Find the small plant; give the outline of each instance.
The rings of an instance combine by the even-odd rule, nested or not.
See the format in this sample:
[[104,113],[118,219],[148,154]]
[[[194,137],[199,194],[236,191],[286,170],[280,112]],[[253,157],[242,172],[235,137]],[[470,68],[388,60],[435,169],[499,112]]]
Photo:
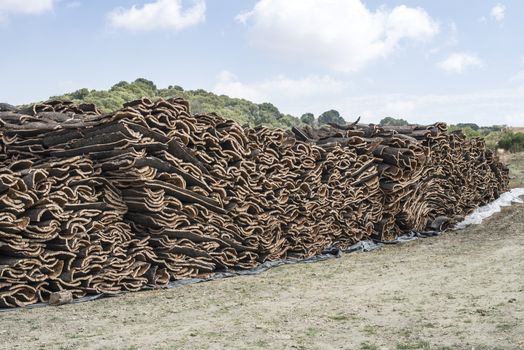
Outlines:
[[338,314],[338,315],[329,316],[329,319],[336,321],[345,321],[349,320],[349,317],[346,315],[342,314]]
[[379,348],[379,347],[373,344],[367,343],[369,342],[365,342],[361,344],[360,349],[363,350],[378,350]]
[[430,345],[429,342],[420,340],[412,343],[398,343],[396,347],[397,350],[411,350],[426,349],[430,349]]
[[513,324],[507,323],[496,324],[496,329],[499,331],[507,331],[511,330],[514,326]]

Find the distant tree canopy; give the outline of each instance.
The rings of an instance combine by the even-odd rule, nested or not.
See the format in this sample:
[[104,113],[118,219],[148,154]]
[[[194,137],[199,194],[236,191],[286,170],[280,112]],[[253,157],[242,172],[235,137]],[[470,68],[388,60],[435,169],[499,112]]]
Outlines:
[[319,125],[331,123],[342,124],[346,124],[345,120],[340,115],[338,111],[334,110],[330,110],[323,113],[318,117],[318,121]]
[[449,124],[448,129],[450,132],[455,131],[461,131],[465,136],[469,138],[478,137],[480,136],[480,133],[477,128],[477,130],[475,130],[468,126],[464,127],[459,127],[457,123],[457,125],[450,125]]
[[[281,113],[277,107],[270,103],[257,104],[243,99],[229,97],[225,95],[217,95],[202,89],[194,90],[185,90],[180,86],[171,84],[168,88],[160,89],[151,81],[143,78],[139,78],[132,82],[121,81],[112,86],[109,90],[91,90],[83,88],[73,92],[50,98],[55,99],[71,100],[76,103],[95,103],[102,112],[111,112],[120,108],[126,102],[144,97],[153,99],[162,98],[166,99],[176,97],[184,98],[189,101],[192,113],[205,113],[214,112],[227,119],[231,119],[243,125],[276,127],[286,129],[296,126],[313,125],[330,123],[345,124],[345,121],[336,110],[330,110],[323,113],[315,120],[315,116],[311,113],[305,113],[300,118],[287,114]],[[505,125],[496,125],[489,127],[480,127],[476,124],[470,123],[463,123],[449,126],[450,131],[461,129],[467,137],[475,137],[480,136],[485,137],[487,145],[491,148],[499,147],[514,150],[521,146],[521,137],[517,132],[516,136],[509,135]],[[380,121],[380,125],[405,125],[409,123],[405,120],[388,117]]]
[[461,129],[468,128],[469,128],[475,131],[478,131],[480,127],[477,124],[473,123],[459,123],[455,125],[456,127]]
[[524,151],[524,133],[520,132],[506,132],[498,142],[498,147],[513,152],[519,152]]
[[300,118],[301,122],[308,125],[313,125],[315,118],[314,114],[310,113],[304,113]]
[[380,125],[389,126],[401,126],[410,124],[408,122],[408,121],[399,118],[399,119],[391,117],[384,117],[379,123]]
[[477,124],[469,123],[459,123],[455,125],[452,124],[447,127],[450,132],[460,130],[467,138],[482,137],[485,141],[488,148],[493,149],[500,148],[504,148],[499,145],[499,141],[510,132],[511,132],[507,125],[478,126]]
[[139,78],[132,82],[122,81],[114,85],[108,90],[91,90],[84,88],[64,95],[50,97],[54,99],[70,100],[77,103],[95,103],[102,112],[111,112],[121,108],[124,103],[136,99],[147,97],[152,99],[163,98],[181,97],[189,101],[193,113],[205,113],[214,112],[225,118],[234,120],[240,123],[255,126],[261,125],[282,128],[289,128],[293,126],[301,126],[305,124],[297,117],[282,113],[272,103],[264,103],[258,104],[242,99],[229,97],[225,95],[217,95],[202,89],[194,90],[184,90],[181,86],[171,85],[165,89],[159,89],[153,82],[143,78]]
[[500,139],[505,133],[507,129],[506,125],[480,126],[476,124],[472,123],[460,123],[456,124],[447,126],[449,131],[453,131],[460,130],[465,136],[469,138],[476,137],[484,137],[489,147],[492,148],[498,147],[497,144]]

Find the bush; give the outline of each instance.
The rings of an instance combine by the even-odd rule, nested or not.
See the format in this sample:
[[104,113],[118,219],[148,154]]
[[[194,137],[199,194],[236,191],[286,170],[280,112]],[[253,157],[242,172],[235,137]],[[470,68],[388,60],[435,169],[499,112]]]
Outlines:
[[385,117],[387,118],[383,118],[379,123],[380,125],[389,126],[402,126],[410,124],[406,120],[399,118],[399,119],[391,117]]
[[512,152],[519,152],[524,151],[524,133],[519,132],[515,133],[511,132],[507,132],[503,136],[498,143],[498,147],[506,150]]
[[334,123],[342,125],[346,124],[344,118],[340,116],[339,112],[335,110],[330,110],[321,114],[318,118],[318,122],[321,126],[323,124]]
[[281,113],[278,108],[269,103],[258,104],[242,99],[229,97],[225,95],[217,95],[202,89],[194,90],[185,90],[177,85],[171,85],[166,89],[160,89],[150,80],[139,78],[132,82],[122,81],[114,85],[108,90],[95,90],[81,89],[65,95],[51,97],[55,99],[70,100],[76,103],[95,103],[101,112],[112,112],[122,107],[123,103],[144,97],[153,99],[160,98],[166,99],[176,97],[180,97],[189,101],[193,113],[205,113],[214,112],[227,119],[232,119],[243,125],[247,124],[250,126],[263,125],[286,129],[291,127],[304,125],[298,117]]
[[479,130],[479,126],[477,124],[473,123],[458,123],[456,126],[461,129],[468,128],[473,129],[471,130],[477,131]]
[[300,118],[301,122],[308,125],[313,125],[315,120],[315,118],[313,114],[311,113],[304,113]]

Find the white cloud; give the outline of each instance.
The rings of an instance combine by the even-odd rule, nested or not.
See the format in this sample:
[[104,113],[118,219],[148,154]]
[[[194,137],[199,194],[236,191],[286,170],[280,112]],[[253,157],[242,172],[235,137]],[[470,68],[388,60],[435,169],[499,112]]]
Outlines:
[[426,56],[437,54],[446,48],[451,47],[458,45],[459,41],[458,36],[458,29],[456,23],[452,21],[453,22],[450,22],[447,29],[445,33],[443,33],[446,38],[447,36],[447,39],[441,44],[429,50]]
[[0,0],[0,22],[5,21],[11,15],[35,15],[43,13],[52,10],[55,1],[53,0]]
[[503,20],[505,16],[505,12],[506,8],[505,6],[499,3],[498,3],[491,9],[490,16],[496,20],[497,21],[501,21]]
[[390,9],[383,7],[371,12],[360,0],[259,0],[251,11],[238,14],[236,20],[249,26],[249,35],[251,43],[257,47],[279,55],[284,55],[323,64],[340,71],[356,71],[371,61],[389,56],[406,40],[423,41],[433,38],[439,31],[439,25],[427,12],[420,8],[413,8],[402,5]]
[[224,94],[233,97],[244,98],[258,103],[265,102],[271,102],[277,105],[281,102],[285,101],[292,102],[299,102],[300,99],[330,95],[336,94],[342,92],[349,84],[336,80],[328,76],[321,76],[311,75],[304,78],[296,79],[292,79],[281,75],[269,78],[258,82],[250,83],[243,83],[232,73],[228,71],[222,71],[217,77],[217,83],[212,91],[218,94]]
[[193,0],[193,5],[183,10],[182,0],[158,0],[153,2],[147,3],[141,7],[133,6],[127,9],[119,8],[115,9],[109,13],[109,22],[115,27],[126,29],[132,31],[145,31],[163,29],[179,30],[203,22],[205,19],[206,5],[204,0]]
[[483,63],[479,57],[475,54],[471,53],[463,53],[454,53],[450,54],[447,58],[442,61],[438,63],[438,67],[446,72],[462,74],[466,70],[472,68],[483,68]]

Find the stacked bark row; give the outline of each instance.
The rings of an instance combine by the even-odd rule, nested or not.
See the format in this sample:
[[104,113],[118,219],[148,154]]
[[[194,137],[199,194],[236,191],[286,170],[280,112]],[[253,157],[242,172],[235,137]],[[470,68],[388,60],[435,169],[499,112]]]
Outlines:
[[447,133],[444,125],[387,129],[371,125],[334,126],[328,129],[287,131],[264,128],[243,128],[234,122],[215,115],[190,115],[188,103],[180,99],[152,101],[144,99],[131,102],[115,113],[101,115],[93,105],[78,105],[55,101],[22,110],[0,104],[0,307],[20,306],[47,300],[51,292],[68,289],[77,297],[92,293],[138,290],[146,286],[162,286],[175,279],[202,276],[221,270],[252,268],[265,261],[293,257],[301,258],[315,255],[332,246],[343,248],[374,235],[385,240],[408,230],[441,229],[475,207],[496,198],[507,187],[507,171],[480,140],[466,141],[461,136]]
[[333,143],[369,145],[373,147],[374,162],[379,173],[380,187],[383,194],[384,207],[382,219],[374,226],[377,238],[386,240],[393,239],[401,233],[412,230],[442,230],[455,223],[472,210],[497,198],[507,189],[508,179],[508,171],[491,150],[487,149],[483,140],[479,138],[468,140],[460,133],[448,133],[446,125],[442,123],[428,126],[412,125],[399,127],[356,124],[342,126],[333,124],[330,128],[319,130],[293,130],[300,139],[320,145],[328,145]]

